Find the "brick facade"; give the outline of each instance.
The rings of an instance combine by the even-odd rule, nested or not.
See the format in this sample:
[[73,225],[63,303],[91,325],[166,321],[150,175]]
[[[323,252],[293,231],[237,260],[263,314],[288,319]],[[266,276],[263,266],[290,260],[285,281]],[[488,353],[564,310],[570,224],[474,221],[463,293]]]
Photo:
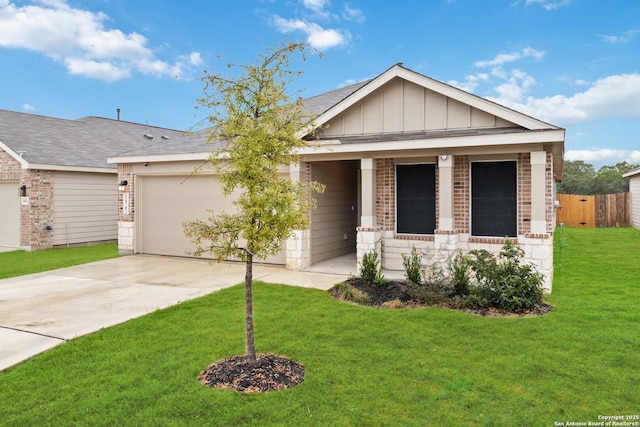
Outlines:
[[4,151],[0,151],[0,181],[19,181],[20,186],[25,185],[29,203],[20,206],[20,247],[29,250],[35,250],[53,247],[53,233],[51,227],[53,223],[53,172],[44,170],[23,169],[18,161]]
[[[418,236],[400,235],[395,234],[395,162],[390,158],[376,160],[376,212],[377,230],[359,229],[358,248],[358,259],[365,253],[364,247],[371,248],[376,246],[373,239],[381,241],[382,261],[383,268],[394,270],[402,270],[402,254],[408,254],[413,246],[425,253],[426,259],[444,261],[456,251],[461,250],[465,252],[475,249],[485,249],[495,253],[500,252],[505,238],[495,237],[471,237],[470,232],[470,162],[474,159],[466,155],[454,155],[453,178],[454,230],[436,230],[433,235]],[[521,246],[525,253],[525,261],[533,263],[545,277],[545,289],[550,292],[553,269],[552,247],[553,217],[553,196],[552,155],[547,152],[545,172],[545,217],[547,224],[547,234],[535,235],[531,234],[531,190],[532,186],[531,157],[529,153],[519,153],[517,157],[517,188],[518,236],[513,240]],[[438,187],[436,183],[436,200],[439,200]]]

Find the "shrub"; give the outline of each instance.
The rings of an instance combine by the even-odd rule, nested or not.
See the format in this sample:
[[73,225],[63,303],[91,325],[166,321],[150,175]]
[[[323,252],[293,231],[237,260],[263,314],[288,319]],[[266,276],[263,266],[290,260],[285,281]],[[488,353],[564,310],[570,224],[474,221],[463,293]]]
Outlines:
[[470,279],[469,275],[470,261],[468,257],[464,256],[461,252],[457,252],[450,264],[451,280],[455,295],[464,296],[469,295],[469,289]]
[[420,284],[422,280],[421,279],[421,274],[422,266],[421,255],[413,245],[412,247],[411,254],[409,255],[402,254],[403,261],[403,265],[405,272],[405,277],[407,281],[416,284]]
[[468,262],[478,282],[478,289],[474,290],[474,299],[478,301],[486,301],[492,305],[496,305],[505,310],[512,312],[534,308],[542,302],[543,294],[542,286],[543,276],[530,265],[522,265],[521,260],[524,254],[523,250],[507,239],[497,259],[494,255],[485,250],[477,250],[469,252],[473,258]]
[[379,263],[377,251],[373,250],[369,252],[364,254],[360,271],[361,278],[370,284],[376,284],[380,285],[385,283],[385,279],[381,271],[380,263]]
[[369,297],[365,293],[351,285],[347,282],[343,282],[334,286],[330,291],[331,294],[341,300],[346,301],[350,301],[359,304],[365,304],[369,303]]

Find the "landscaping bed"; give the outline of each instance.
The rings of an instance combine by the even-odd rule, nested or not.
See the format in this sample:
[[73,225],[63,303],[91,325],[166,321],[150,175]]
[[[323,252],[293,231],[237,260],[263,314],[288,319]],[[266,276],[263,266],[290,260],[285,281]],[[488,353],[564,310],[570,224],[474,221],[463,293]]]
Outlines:
[[421,301],[415,297],[410,285],[403,281],[387,281],[381,284],[370,283],[360,278],[352,278],[331,288],[329,292],[333,298],[360,305],[383,308],[415,308],[442,307],[488,317],[503,317],[536,316],[547,314],[553,309],[552,305],[542,302],[532,308],[524,309],[511,312],[497,306],[472,306],[451,292],[426,287],[424,292],[432,297]]

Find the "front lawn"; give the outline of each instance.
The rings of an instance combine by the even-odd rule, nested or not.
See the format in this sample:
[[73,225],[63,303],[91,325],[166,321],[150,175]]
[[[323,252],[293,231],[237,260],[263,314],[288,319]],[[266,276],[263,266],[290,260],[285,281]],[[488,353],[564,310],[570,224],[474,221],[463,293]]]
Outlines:
[[253,395],[209,388],[196,381],[200,371],[213,361],[243,353],[243,287],[237,286],[63,344],[33,359],[0,373],[0,425],[116,425],[155,426],[201,425],[426,426],[553,426],[555,422],[597,422],[599,416],[640,414],[640,280],[640,231],[631,229],[565,229],[556,234],[556,275],[553,294],[546,299],[556,307],[546,316],[518,318],[488,318],[442,308],[390,310],[350,305],[333,299],[323,291],[259,283],[254,288],[257,351],[283,354],[306,365],[305,382],[287,390]]
[[116,257],[118,256],[117,243],[106,244],[60,248],[29,252],[20,250],[9,252],[0,253],[0,279],[18,276],[81,264]]

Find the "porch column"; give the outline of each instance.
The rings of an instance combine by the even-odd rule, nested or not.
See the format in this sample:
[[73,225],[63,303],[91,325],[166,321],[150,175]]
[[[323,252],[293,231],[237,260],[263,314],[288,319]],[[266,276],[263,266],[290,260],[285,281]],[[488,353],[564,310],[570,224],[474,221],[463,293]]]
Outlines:
[[362,205],[361,222],[360,226],[363,228],[372,228],[376,227],[376,205],[375,201],[376,195],[376,163],[374,158],[363,158],[361,161],[361,189]]
[[546,211],[546,151],[530,152],[531,174],[531,233],[536,234],[543,234],[547,233]]
[[453,155],[440,155],[438,162],[438,200],[439,210],[438,231],[454,231],[455,226],[454,215],[453,180]]
[[[310,229],[305,230],[295,230],[292,237],[288,238],[285,243],[285,264],[287,269],[296,270],[301,270],[307,267],[310,263]],[[300,182],[305,180],[306,163],[301,162],[297,164],[291,164],[289,170],[290,179],[294,182]]]

